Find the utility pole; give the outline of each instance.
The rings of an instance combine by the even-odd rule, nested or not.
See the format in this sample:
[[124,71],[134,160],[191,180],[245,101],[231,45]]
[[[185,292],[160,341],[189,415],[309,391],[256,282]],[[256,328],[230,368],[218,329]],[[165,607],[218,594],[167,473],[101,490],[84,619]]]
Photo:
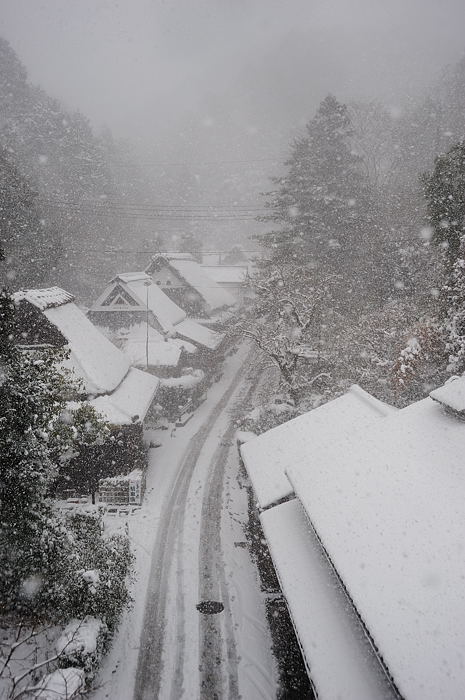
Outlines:
[[146,370],[148,370],[149,364],[149,305],[148,301],[149,293],[149,288],[153,282],[147,280],[143,283],[146,287]]

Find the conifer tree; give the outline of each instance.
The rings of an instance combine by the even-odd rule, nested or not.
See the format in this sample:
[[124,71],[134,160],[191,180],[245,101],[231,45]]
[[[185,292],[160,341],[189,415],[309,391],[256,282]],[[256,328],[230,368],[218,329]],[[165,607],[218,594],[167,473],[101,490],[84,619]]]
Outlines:
[[[339,284],[334,287],[339,299],[355,296],[368,298],[373,289],[373,277],[376,273],[380,244],[374,210],[374,202],[367,175],[363,170],[360,156],[352,150],[351,141],[353,133],[348,110],[332,96],[327,96],[321,104],[315,116],[308,124],[304,135],[295,140],[290,157],[286,163],[288,170],[285,177],[273,180],[277,186],[267,205],[271,213],[264,219],[273,223],[278,227],[261,237],[261,242],[270,252],[271,260],[281,263],[292,262],[301,268],[301,277],[315,277],[315,269],[326,275],[330,274],[339,278]],[[362,288],[362,281],[371,282],[371,289],[369,284]]]
[[450,149],[447,153],[438,157],[432,174],[423,178],[427,203],[428,218],[433,230],[433,241],[441,248],[444,265],[445,281],[442,290],[442,320],[445,337],[445,349],[450,371],[459,372],[465,371],[465,142],[461,141]]
[[427,200],[427,212],[430,223],[433,230],[434,242],[440,246],[444,253],[444,258],[448,268],[453,267],[459,255],[462,238],[465,232],[465,142],[461,141],[450,149],[447,153],[436,158],[434,170],[431,175],[424,177],[425,193]]

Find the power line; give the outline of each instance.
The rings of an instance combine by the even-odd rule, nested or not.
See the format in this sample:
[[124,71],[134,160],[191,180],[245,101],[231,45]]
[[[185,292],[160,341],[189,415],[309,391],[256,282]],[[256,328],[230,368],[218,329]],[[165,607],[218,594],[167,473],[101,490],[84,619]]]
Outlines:
[[[100,249],[87,247],[84,249],[78,249],[74,247],[70,247],[70,252],[84,252],[115,253],[134,253],[139,254],[167,256],[172,255],[194,255],[199,252],[203,255],[226,255],[231,253],[231,249],[215,250],[203,250],[187,253],[177,250],[166,251],[143,249],[139,250],[116,248]],[[264,254],[262,249],[241,249],[241,252],[253,254]],[[248,261],[244,261],[243,263],[229,264],[222,265],[218,267],[246,267]],[[203,263],[200,265],[208,267],[209,266]]]
[[120,161],[111,161],[110,166],[133,168],[144,166],[152,167],[165,166],[184,166],[195,167],[199,165],[211,165],[234,164],[246,164],[264,162],[273,162],[281,164],[282,160],[278,157],[266,157],[268,158],[246,159],[217,160],[207,161],[197,161],[191,162],[187,161],[181,162],[155,161],[137,161],[132,164],[128,162]]
[[41,200],[49,206],[64,207],[93,208],[106,210],[110,208],[120,210],[138,211],[147,212],[159,211],[192,212],[199,213],[220,211],[218,213],[231,213],[236,214],[255,212],[263,212],[265,208],[252,205],[237,205],[225,203],[221,204],[195,204],[191,205],[173,204],[160,204],[156,203],[150,204],[144,203],[109,200],[85,200],[78,202],[51,197]]
[[99,203],[85,202],[79,203],[48,199],[44,201],[44,206],[66,213],[77,213],[94,214],[101,217],[115,217],[130,220],[136,220],[155,221],[159,220],[178,221],[256,221],[258,216],[265,216],[268,212],[262,209],[236,209],[230,210],[224,209],[215,211],[211,208],[202,209],[177,208],[167,205],[163,207],[118,204],[114,203]]

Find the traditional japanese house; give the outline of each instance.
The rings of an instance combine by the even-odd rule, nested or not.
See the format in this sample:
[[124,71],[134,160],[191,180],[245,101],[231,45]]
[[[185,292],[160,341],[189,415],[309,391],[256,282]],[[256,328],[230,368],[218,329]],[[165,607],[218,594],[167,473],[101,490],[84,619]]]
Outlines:
[[207,317],[235,305],[236,299],[228,291],[209,276],[201,265],[189,254],[177,253],[173,254],[160,254],[153,257],[146,271],[154,281],[169,297],[186,310],[189,315],[195,317]]
[[[140,362],[143,351],[143,328],[152,327],[154,332],[149,330],[149,354],[153,352],[157,362],[161,353],[167,354],[169,345],[162,349],[155,343],[167,342],[175,348],[193,356],[185,360],[183,364],[191,364],[203,366],[206,362],[211,363],[215,356],[221,353],[222,335],[188,318],[186,312],[182,309],[144,272],[120,274],[113,278],[88,312],[89,318],[100,326],[120,331],[121,338],[129,337],[133,347],[129,350],[138,354]],[[193,355],[196,348],[198,352]]]

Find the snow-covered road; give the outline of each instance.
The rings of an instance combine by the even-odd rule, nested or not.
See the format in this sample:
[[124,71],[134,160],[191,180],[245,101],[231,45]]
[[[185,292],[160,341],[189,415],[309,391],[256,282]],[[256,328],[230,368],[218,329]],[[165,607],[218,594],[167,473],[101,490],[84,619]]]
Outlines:
[[[240,488],[238,456],[234,443],[234,417],[257,391],[260,376],[251,366],[252,354],[244,347],[227,361],[225,374],[193,419],[173,437],[166,436],[163,446],[153,451],[153,469],[149,471],[147,500],[138,523],[133,523],[130,532],[136,546],[139,577],[134,593],[136,598],[133,611],[126,615],[103,673],[99,698],[150,700],[157,698],[272,698],[276,696],[276,674],[264,606],[254,565],[245,549],[242,525],[245,521],[247,507],[245,490]],[[197,603],[207,600],[221,601],[225,610],[215,615],[204,615],[197,610]],[[145,581],[145,608],[141,599]],[[135,633],[142,628],[139,644]],[[149,559],[150,545],[154,548]]]

